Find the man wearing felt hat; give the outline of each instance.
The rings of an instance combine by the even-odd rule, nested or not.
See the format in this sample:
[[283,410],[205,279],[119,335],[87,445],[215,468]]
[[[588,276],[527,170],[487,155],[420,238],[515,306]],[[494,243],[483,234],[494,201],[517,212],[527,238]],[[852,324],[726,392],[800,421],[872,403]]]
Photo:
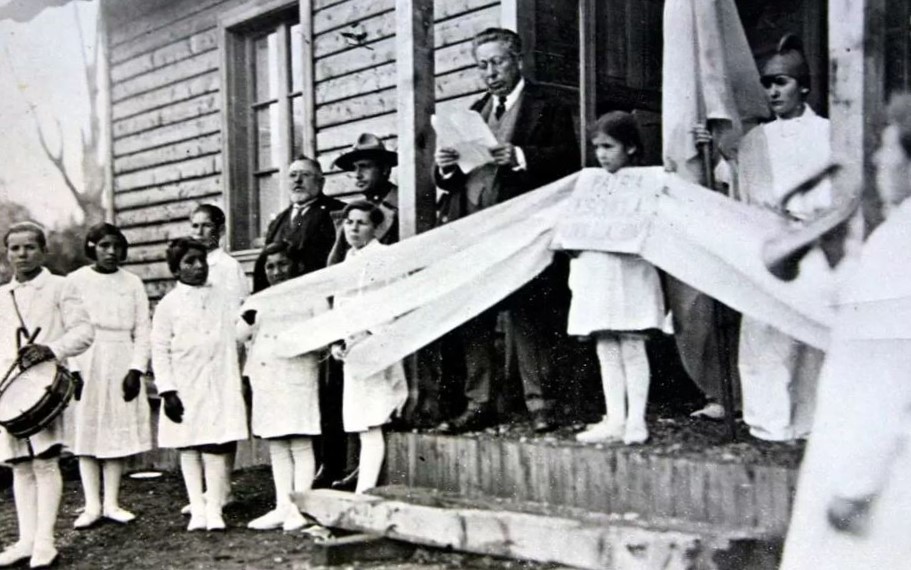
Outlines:
[[397,166],[397,153],[386,148],[383,142],[377,135],[370,133],[362,133],[349,151],[339,156],[334,163],[336,167],[349,173],[354,182],[355,189],[364,195],[364,198],[378,206],[383,212],[385,216],[384,222],[377,229],[377,238],[381,243],[388,244],[398,241],[398,188],[389,179],[393,167]]
[[[734,197],[758,207],[776,210],[797,224],[804,224],[832,206],[831,186],[825,181],[810,191],[781,205],[784,193],[823,169],[830,161],[829,121],[817,115],[806,101],[811,88],[810,70],[799,38],[789,34],[782,38],[775,53],[762,65],[760,76],[774,119],[753,129],[743,138],[736,160]],[[738,363],[742,391],[743,415],[752,435],[763,440],[784,441],[807,437],[812,422],[816,381],[823,358],[823,353],[792,338],[763,322],[744,316],[741,324]],[[821,296],[834,294],[834,279],[821,251],[817,248],[805,257],[801,266],[802,277],[816,280]],[[697,141],[702,140],[706,133],[697,133]]]

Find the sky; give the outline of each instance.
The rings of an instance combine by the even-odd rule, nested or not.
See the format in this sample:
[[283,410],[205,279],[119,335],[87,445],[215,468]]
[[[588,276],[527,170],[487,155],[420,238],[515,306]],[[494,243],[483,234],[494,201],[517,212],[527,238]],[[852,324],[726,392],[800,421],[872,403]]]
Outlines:
[[79,37],[74,18],[78,12],[87,49],[94,49],[95,19],[98,0],[93,0],[45,10],[29,23],[18,23],[8,20],[0,21],[0,104],[0,200],[18,202],[29,208],[37,221],[50,226],[65,225],[71,221],[82,221],[75,201],[69,193],[59,173],[46,157],[39,143],[34,119],[29,112],[29,103],[34,105],[52,150],[58,151],[61,138],[54,120],[60,120],[66,165],[77,187],[82,187],[80,131],[88,125],[89,101],[84,79]]

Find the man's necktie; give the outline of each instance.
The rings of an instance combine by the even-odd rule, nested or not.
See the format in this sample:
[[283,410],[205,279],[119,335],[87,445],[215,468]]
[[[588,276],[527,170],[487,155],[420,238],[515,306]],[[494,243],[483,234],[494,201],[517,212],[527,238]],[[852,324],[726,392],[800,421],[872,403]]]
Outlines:
[[496,120],[500,120],[505,113],[506,109],[506,103],[507,97],[502,95],[498,97],[498,103],[494,111],[494,116]]
[[291,221],[292,223],[296,222],[303,208],[302,207],[298,205],[294,205],[292,208]]

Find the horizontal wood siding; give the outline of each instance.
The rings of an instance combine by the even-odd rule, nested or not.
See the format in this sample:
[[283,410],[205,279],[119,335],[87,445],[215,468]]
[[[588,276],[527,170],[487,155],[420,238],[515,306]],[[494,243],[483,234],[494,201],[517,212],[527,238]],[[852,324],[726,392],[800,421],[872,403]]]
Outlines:
[[[331,167],[335,158],[349,147],[361,132],[371,132],[383,138],[392,149],[396,144],[396,111],[397,107],[396,74],[395,0],[314,1],[314,62],[317,142],[318,156],[327,172],[326,193],[347,198],[352,195],[350,181],[346,175]],[[437,0],[435,7],[435,27],[434,34],[437,100],[441,102],[455,101],[465,106],[482,88],[473,66],[470,40],[477,32],[500,23],[500,0]],[[341,32],[366,33],[363,45],[353,45]]]

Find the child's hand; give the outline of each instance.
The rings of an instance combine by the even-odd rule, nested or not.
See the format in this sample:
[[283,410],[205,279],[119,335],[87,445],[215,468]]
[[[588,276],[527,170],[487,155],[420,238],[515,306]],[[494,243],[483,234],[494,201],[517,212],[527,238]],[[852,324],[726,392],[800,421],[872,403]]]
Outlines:
[[175,423],[181,423],[184,412],[183,404],[176,391],[170,391],[159,394],[164,402],[164,409],[166,417]]
[[139,395],[141,387],[141,372],[134,369],[130,369],[123,379],[122,384],[123,398],[125,402],[129,402],[136,398]]
[[73,395],[75,401],[80,401],[82,394],[84,386],[84,381],[79,371],[72,371],[71,375],[74,381],[74,397]]
[[829,524],[838,531],[859,536],[865,534],[869,522],[872,497],[848,498],[836,496],[830,499],[826,513]]
[[245,311],[241,314],[241,318],[249,325],[253,325],[255,323],[257,312],[256,310],[251,309]]
[[710,144],[713,142],[713,138],[710,132],[704,124],[696,123],[690,131],[693,135],[695,143],[697,147],[704,144]]
[[335,343],[330,346],[330,353],[332,357],[336,360],[340,361],[344,361],[347,353],[347,350],[344,343]]

